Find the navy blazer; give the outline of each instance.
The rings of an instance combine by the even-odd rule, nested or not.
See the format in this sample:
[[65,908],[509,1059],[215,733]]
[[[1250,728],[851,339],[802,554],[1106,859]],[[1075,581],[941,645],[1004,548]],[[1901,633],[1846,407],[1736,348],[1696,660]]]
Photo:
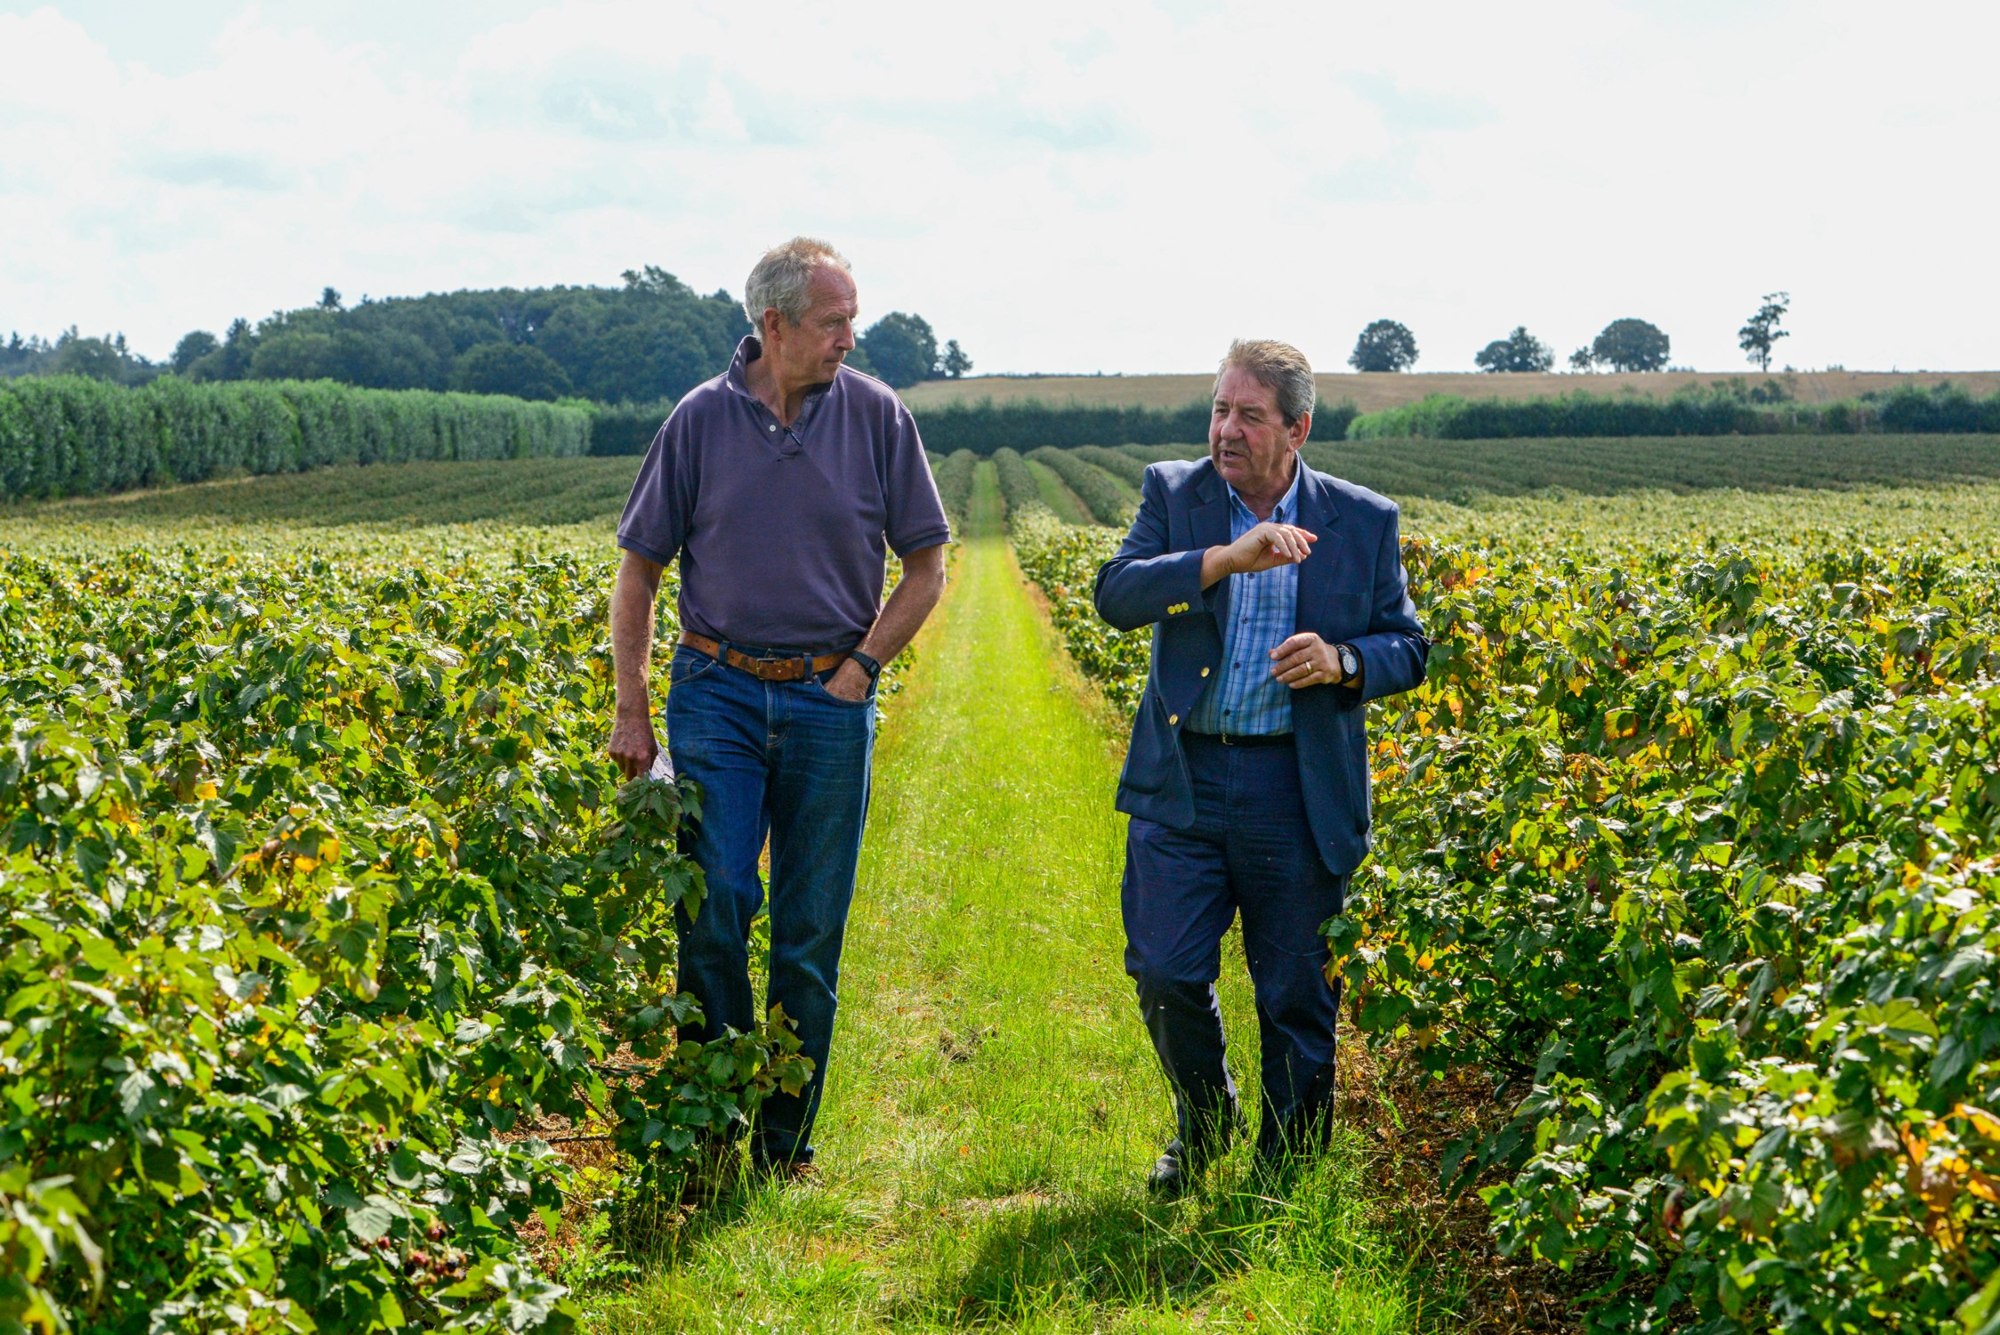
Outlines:
[[[1400,554],[1397,506],[1374,492],[1305,467],[1302,459],[1296,523],[1318,537],[1298,577],[1296,629],[1355,646],[1363,665],[1361,688],[1324,684],[1292,692],[1296,748],[1310,829],[1329,871],[1350,874],[1368,852],[1370,776],[1364,702],[1410,689],[1424,679],[1428,647],[1409,597]],[[1140,509],[1121,548],[1097,573],[1094,605],[1107,622],[1122,630],[1154,625],[1151,665],[1117,794],[1117,809],[1176,829],[1193,824],[1195,803],[1179,733],[1222,658],[1231,577],[1202,590],[1199,573],[1204,550],[1231,542],[1228,488],[1206,458],[1153,464],[1145,470]]]

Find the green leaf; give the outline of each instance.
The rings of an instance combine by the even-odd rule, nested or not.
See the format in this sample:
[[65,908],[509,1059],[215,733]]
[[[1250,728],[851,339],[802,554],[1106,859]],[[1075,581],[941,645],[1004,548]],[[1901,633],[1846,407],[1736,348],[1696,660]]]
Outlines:
[[349,1210],[346,1217],[346,1226],[350,1234],[358,1241],[364,1244],[371,1244],[385,1236],[393,1226],[396,1217],[387,1206],[374,1197],[367,1202]]
[[1962,1326],[1963,1335],[2000,1335],[2000,1272],[1995,1272],[1979,1291],[1959,1306],[1955,1315]]

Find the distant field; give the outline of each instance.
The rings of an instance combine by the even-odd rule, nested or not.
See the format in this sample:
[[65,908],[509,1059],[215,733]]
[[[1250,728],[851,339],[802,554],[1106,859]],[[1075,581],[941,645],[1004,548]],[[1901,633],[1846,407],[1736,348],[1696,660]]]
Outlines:
[[[611,553],[613,530],[640,462],[635,458],[573,459],[353,466],[205,483],[100,497],[0,506],[0,550],[46,547],[88,548],[149,543],[159,533],[182,545],[210,532],[220,539],[259,529],[267,542],[365,551],[388,535],[442,549],[489,542],[504,532],[512,543]],[[1409,503],[1531,496],[1553,490],[1579,497],[1737,490],[1751,492],[1978,486],[1974,508],[2000,510],[2000,437],[1980,435],[1868,436],[1794,436],[1448,441],[1311,441],[1304,451],[1310,464]],[[1046,466],[1053,453],[1039,450],[1029,473],[1054,511],[1068,520],[1089,522],[1084,495],[1110,490],[1130,505],[1144,464],[1159,458],[1200,456],[1204,446],[1190,445],[1064,450],[1066,480]],[[1123,525],[1126,508],[1113,501],[1098,518]]]
[[339,466],[305,472],[241,477],[99,497],[0,506],[0,545],[4,545],[10,519],[76,526],[124,526],[177,521],[327,527],[389,524],[401,528],[487,523],[544,527],[599,521],[609,525],[620,514],[641,462],[637,457],[577,458]]
[[[1637,492],[1690,493],[1725,490],[1753,492],[1986,484],[2000,479],[2000,436],[1853,436],[1801,436],[1431,441],[1391,440],[1308,442],[1302,455],[1311,466],[1403,500],[1419,497],[1463,502],[1475,496],[1504,497],[1559,491],[1602,497]],[[1149,461],[1203,456],[1204,445],[1127,446],[1071,452],[1131,484]]]
[[[1365,413],[1396,406],[1436,394],[1518,399],[1578,392],[1607,395],[1629,392],[1650,396],[1666,396],[1690,384],[1713,384],[1736,380],[1760,381],[1764,378],[1747,369],[1743,372],[1678,372],[1583,374],[1384,373],[1370,374],[1344,373],[1318,375],[1320,397],[1331,404],[1350,400]],[[1040,400],[1045,403],[1176,408],[1207,397],[1213,384],[1211,373],[1126,376],[981,377],[926,382],[901,392],[912,409],[955,402]],[[1801,403],[1833,402],[1909,384],[1928,386],[1948,380],[1981,397],[2000,391],[2000,370],[1950,373],[1817,372],[1774,375]]]

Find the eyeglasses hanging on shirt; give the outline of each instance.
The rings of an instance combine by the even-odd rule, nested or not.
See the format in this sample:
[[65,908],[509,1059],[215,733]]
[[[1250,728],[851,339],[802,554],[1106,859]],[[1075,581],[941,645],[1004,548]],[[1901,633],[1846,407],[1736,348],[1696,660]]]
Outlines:
[[773,436],[782,431],[782,439],[775,442],[778,449],[778,459],[788,459],[799,456],[804,447],[804,442],[790,426],[773,421],[767,424],[767,429]]

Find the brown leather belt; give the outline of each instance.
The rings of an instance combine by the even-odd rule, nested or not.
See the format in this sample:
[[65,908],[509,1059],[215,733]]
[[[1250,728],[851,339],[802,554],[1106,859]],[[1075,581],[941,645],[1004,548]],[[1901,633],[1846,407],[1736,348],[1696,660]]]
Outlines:
[[718,641],[683,630],[679,637],[679,643],[764,681],[786,682],[802,680],[809,675],[816,675],[836,667],[850,656],[845,652],[810,657],[803,654],[783,657],[757,658],[725,646]]

